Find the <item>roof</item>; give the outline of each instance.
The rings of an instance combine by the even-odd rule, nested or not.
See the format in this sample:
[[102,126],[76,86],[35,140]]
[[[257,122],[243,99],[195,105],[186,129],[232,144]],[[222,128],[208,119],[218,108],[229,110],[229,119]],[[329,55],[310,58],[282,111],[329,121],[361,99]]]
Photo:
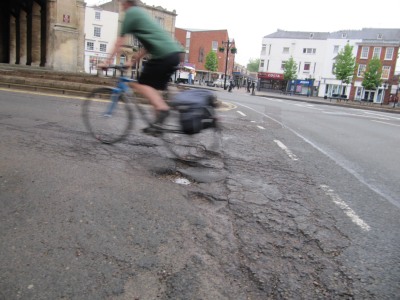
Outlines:
[[264,37],[267,38],[272,38],[293,39],[305,39],[322,40],[326,40],[329,36],[329,32],[310,32],[290,31],[286,31],[279,29],[275,32]]
[[342,30],[334,32],[313,32],[287,31],[279,29],[274,33],[264,36],[266,38],[274,38],[297,39],[311,39],[315,40],[336,39],[358,39],[367,42],[378,41],[381,43],[389,42],[394,43],[400,43],[400,29],[384,28],[364,28],[360,30]]

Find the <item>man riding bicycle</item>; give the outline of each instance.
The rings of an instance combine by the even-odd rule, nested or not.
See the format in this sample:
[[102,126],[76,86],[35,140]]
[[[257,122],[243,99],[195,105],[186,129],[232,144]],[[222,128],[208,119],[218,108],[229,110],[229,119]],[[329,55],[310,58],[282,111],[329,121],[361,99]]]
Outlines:
[[144,129],[145,133],[157,135],[162,131],[162,124],[169,114],[169,107],[162,97],[159,91],[166,89],[171,76],[175,71],[181,60],[181,56],[183,52],[183,48],[158,24],[152,18],[141,6],[139,0],[119,0],[125,13],[125,17],[122,25],[120,34],[115,43],[113,50],[105,64],[110,65],[114,57],[125,43],[125,35],[130,34],[134,35],[144,47],[135,56],[137,60],[149,54],[150,58],[145,64],[137,82],[131,83],[133,89],[137,92],[145,97],[155,109],[155,121],[151,126]]

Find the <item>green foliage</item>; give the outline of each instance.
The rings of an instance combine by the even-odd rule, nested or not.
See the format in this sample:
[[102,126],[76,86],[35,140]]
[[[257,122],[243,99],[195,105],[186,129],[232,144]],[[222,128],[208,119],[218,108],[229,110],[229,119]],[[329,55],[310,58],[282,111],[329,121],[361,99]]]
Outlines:
[[250,59],[248,64],[247,65],[247,70],[251,72],[257,72],[259,71],[260,59]]
[[206,70],[214,72],[218,70],[218,61],[217,54],[213,51],[212,50],[206,55],[206,59],[205,66]]
[[344,83],[348,84],[352,82],[352,79],[354,74],[356,63],[356,59],[353,55],[352,50],[353,52],[353,47],[348,44],[346,44],[346,46],[339,53],[336,58],[336,61],[334,65],[334,69],[333,74],[336,75],[336,79],[340,80]]
[[382,84],[382,80],[381,77],[382,73],[381,71],[382,65],[379,59],[379,58],[374,57],[376,58],[371,59],[367,66],[366,71],[364,74],[364,78],[362,82],[362,86],[367,90],[376,90],[376,88]]
[[287,81],[293,80],[297,78],[297,64],[294,60],[292,56],[291,56],[288,61],[284,64],[284,79]]

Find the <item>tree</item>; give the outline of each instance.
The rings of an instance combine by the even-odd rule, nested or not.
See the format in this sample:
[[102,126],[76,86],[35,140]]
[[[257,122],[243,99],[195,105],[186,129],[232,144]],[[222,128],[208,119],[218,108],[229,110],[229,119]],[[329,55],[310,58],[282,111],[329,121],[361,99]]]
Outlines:
[[[336,62],[334,64],[333,73],[336,77],[336,79],[341,80],[342,83],[348,84],[352,82],[352,79],[354,74],[356,63],[356,59],[353,55],[353,47],[348,44],[346,44],[346,46],[339,53],[336,58]],[[342,88],[341,86],[340,90],[343,95],[343,93]]]
[[370,61],[367,66],[366,70],[364,74],[364,78],[362,82],[362,86],[367,90],[376,90],[376,88],[382,84],[381,74],[382,75],[381,69],[382,67],[380,59],[376,57],[375,57],[370,60]]
[[260,63],[260,59],[250,59],[248,64],[247,65],[247,70],[251,72],[258,72]]
[[[205,69],[209,71],[214,72],[218,70],[218,60],[216,52],[215,53],[212,49],[206,56]],[[210,80],[210,74],[209,72],[208,80]]]
[[284,80],[288,81],[287,82],[287,84],[286,91],[288,88],[288,83],[292,80],[296,79],[297,77],[297,64],[294,60],[292,56],[291,56],[288,61],[287,60],[284,64]]

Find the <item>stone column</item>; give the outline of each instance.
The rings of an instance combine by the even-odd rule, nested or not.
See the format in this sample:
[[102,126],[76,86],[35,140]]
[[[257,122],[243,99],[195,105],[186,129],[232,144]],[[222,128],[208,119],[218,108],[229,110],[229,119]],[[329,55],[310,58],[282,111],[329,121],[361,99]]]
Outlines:
[[41,48],[40,50],[41,42],[41,20],[40,11],[41,13],[40,6],[35,2],[33,2],[32,11],[32,51],[31,55],[32,55],[31,65],[34,66],[39,66],[40,64],[40,56]]
[[19,40],[20,44],[19,59],[19,64],[24,65],[27,63],[27,14],[26,12],[21,10],[20,13],[19,24],[19,31],[20,35]]

